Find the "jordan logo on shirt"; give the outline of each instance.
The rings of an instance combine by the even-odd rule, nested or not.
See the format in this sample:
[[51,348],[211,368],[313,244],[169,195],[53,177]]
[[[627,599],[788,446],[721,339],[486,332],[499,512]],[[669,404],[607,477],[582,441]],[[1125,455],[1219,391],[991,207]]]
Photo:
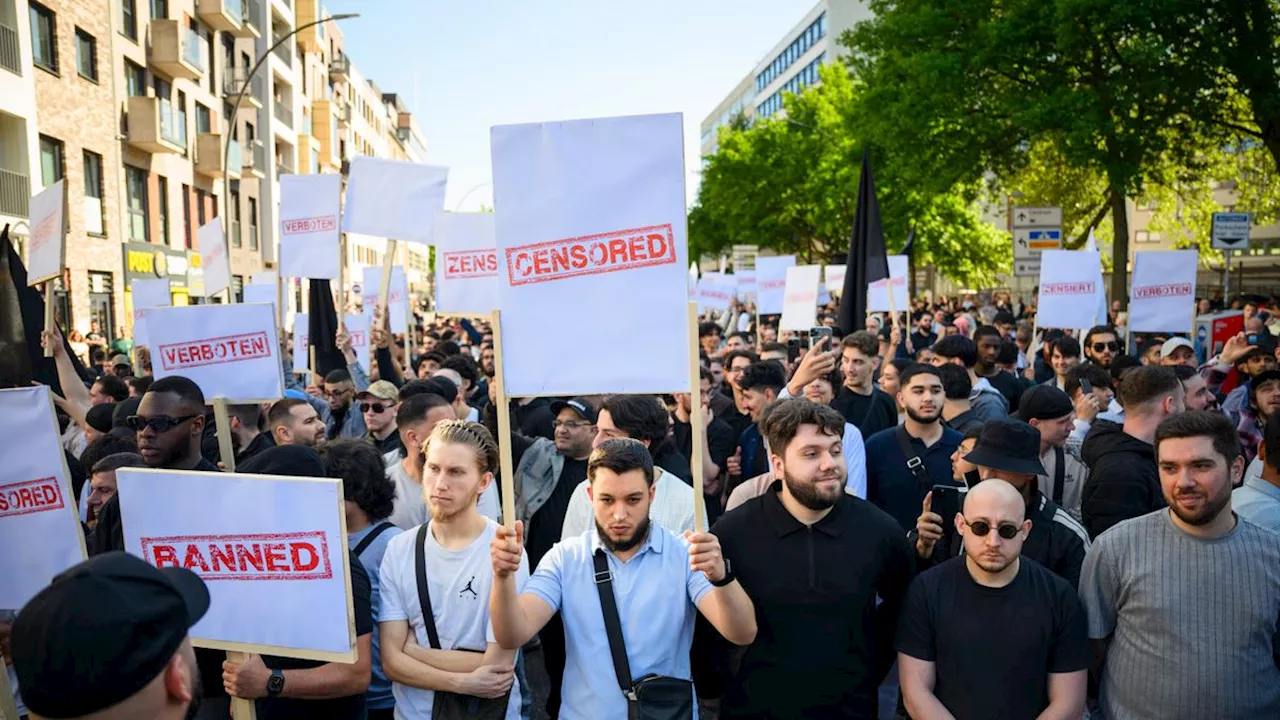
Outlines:
[[465,587],[459,593],[459,597],[461,597],[466,593],[470,593],[473,597],[473,599],[478,599],[478,595],[473,588],[475,577],[473,574]]

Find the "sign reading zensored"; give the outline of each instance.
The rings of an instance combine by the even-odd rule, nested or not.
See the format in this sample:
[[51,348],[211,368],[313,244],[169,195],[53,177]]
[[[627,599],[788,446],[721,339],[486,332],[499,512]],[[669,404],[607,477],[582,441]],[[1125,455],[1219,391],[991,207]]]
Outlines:
[[358,156],[351,159],[342,230],[383,238],[432,244],[433,218],[443,210],[449,168],[410,162]]
[[497,308],[498,262],[495,233],[494,217],[493,213],[442,213],[436,219],[436,312],[487,314]]
[[212,305],[159,308],[148,311],[148,330],[152,345],[153,370],[157,379],[172,375],[186,376],[199,385],[207,400],[222,396],[231,402],[254,402],[278,399],[283,395],[282,369],[274,313],[271,305],[259,304]]
[[1095,325],[1096,295],[1100,285],[1101,269],[1099,252],[1093,251],[1079,251],[1045,250],[1041,257],[1040,288],[1037,306],[1037,325],[1042,328],[1086,328]]
[[816,325],[816,312],[822,268],[819,264],[806,266],[793,266],[786,269],[785,294],[779,330],[806,330]]
[[[501,212],[495,217],[499,262],[499,304],[502,314],[506,390],[509,395],[573,395],[599,393],[666,393],[689,388],[687,317],[688,290],[682,117],[668,114],[493,127],[491,135],[495,197],[501,197]],[[567,355],[545,337],[548,316],[569,327],[593,327],[593,353]]]
[[1191,329],[1194,312],[1198,259],[1198,252],[1193,250],[1139,252],[1135,254],[1129,314],[1129,328],[1136,332],[1185,332]]
[[210,611],[190,632],[196,646],[230,649],[252,645],[281,649],[280,654],[297,656],[297,650],[343,656],[353,652],[355,637],[349,622],[348,556],[342,510],[343,497],[341,480],[124,468],[116,473],[126,549],[157,567],[184,567],[203,578],[211,595]]
[[[405,333],[407,328],[408,300],[409,295],[403,266],[393,266],[387,300],[390,326],[393,333]],[[365,267],[363,273],[362,298],[364,310],[371,318],[378,301],[382,272],[381,267]]]
[[757,285],[757,303],[758,313],[762,315],[769,315],[783,313],[787,268],[795,265],[796,256],[776,256],[774,257],[758,257],[756,261]]
[[204,291],[205,297],[210,297],[221,292],[230,286],[231,278],[229,259],[223,234],[222,221],[220,217],[215,217],[211,222],[199,228],[197,232],[197,241],[203,273]]
[[0,391],[0,433],[11,452],[5,452],[5,462],[0,463],[0,579],[0,610],[18,610],[57,574],[84,559],[83,538],[65,464],[58,427],[49,390],[42,386]]
[[[869,284],[867,290],[867,311],[895,311],[900,313],[910,309],[909,303],[907,282],[908,270],[908,258],[904,255],[887,256],[890,275],[889,279],[877,281]],[[893,306],[891,309],[888,288],[890,281],[893,285]],[[842,284],[834,287],[838,293],[842,288]],[[839,278],[843,284],[843,275]],[[828,287],[833,287],[829,280]]]
[[339,225],[341,190],[341,176],[336,174],[293,175],[280,176],[280,264],[282,276],[335,279],[339,276],[340,247],[339,238]]
[[64,196],[65,180],[59,180],[29,200],[30,228],[28,247],[28,284],[33,285],[61,275],[65,260],[65,239]]

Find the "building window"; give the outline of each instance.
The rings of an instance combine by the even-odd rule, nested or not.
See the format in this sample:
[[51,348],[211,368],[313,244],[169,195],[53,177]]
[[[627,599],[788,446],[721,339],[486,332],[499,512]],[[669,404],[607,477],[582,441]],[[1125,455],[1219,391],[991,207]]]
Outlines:
[[116,327],[114,321],[113,283],[111,273],[88,271],[89,288],[88,299],[91,322],[97,322],[105,336],[114,340],[116,336]]
[[158,19],[167,19],[169,14],[168,7],[168,0],[151,0],[150,2],[151,16],[153,20]]
[[96,43],[95,37],[77,27],[75,32],[76,40],[76,58],[78,74],[84,78],[97,83],[98,79]]
[[84,172],[84,189],[85,199],[84,203],[86,232],[96,235],[105,235],[104,214],[103,160],[101,155],[85,150],[83,154]]
[[65,173],[64,156],[64,147],[62,141],[40,134],[39,139],[41,161],[42,181],[43,186],[47,187],[63,178]]
[[162,176],[157,176],[158,184],[158,201],[159,205],[158,210],[161,230],[162,242],[165,246],[169,245],[170,227],[168,196],[168,185],[167,178]]
[[258,207],[256,198],[248,198],[249,216],[249,248],[256,251],[259,247],[258,222]]
[[184,221],[184,243],[186,248],[190,249],[194,247],[193,238],[192,217],[190,204],[191,192],[190,187],[185,184],[182,187],[182,201]]
[[121,0],[121,25],[120,32],[131,40],[136,42],[138,38],[138,26],[136,4],[136,0]]
[[146,94],[146,72],[144,68],[125,58],[124,62],[125,76],[128,95],[132,97],[144,97]]
[[243,293],[244,279],[242,275],[231,275],[231,292],[234,303],[243,303]]
[[230,194],[231,215],[230,232],[229,231],[232,247],[237,248],[242,247],[242,242],[240,220],[241,218],[239,193],[233,190]]
[[205,204],[206,193],[204,190],[196,189],[196,195],[197,215],[198,223],[197,227],[203,227],[206,223],[206,202]]
[[56,44],[56,23],[54,13],[36,2],[30,2],[29,8],[30,16],[33,63],[37,66],[54,73],[58,71]]
[[126,167],[127,214],[129,221],[129,240],[149,242],[147,171],[130,166]]
[[197,133],[211,133],[211,116],[209,108],[196,101],[195,106],[195,113],[196,129]]

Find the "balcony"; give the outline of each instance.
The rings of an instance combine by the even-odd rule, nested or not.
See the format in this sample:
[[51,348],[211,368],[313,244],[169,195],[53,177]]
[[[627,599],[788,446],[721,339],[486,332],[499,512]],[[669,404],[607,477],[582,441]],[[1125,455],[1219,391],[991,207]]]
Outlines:
[[241,0],[196,0],[196,11],[199,19],[216,31],[235,32],[239,30],[243,22],[243,8]]
[[[272,51],[274,55],[288,67],[292,68],[292,64],[293,56],[291,43],[287,41],[278,46]],[[273,30],[273,44],[282,37],[287,34],[288,30]]]
[[19,40],[19,35],[16,29],[0,21],[0,67],[19,75],[21,75],[22,57]]
[[29,218],[29,202],[31,195],[29,180],[26,174],[8,170],[0,169],[0,214],[20,218]]
[[321,172],[321,166],[317,160],[319,144],[316,138],[309,134],[303,133],[298,135],[297,155],[299,159],[298,169],[300,174],[316,174]]
[[[264,106],[265,90],[265,80],[260,76],[256,76],[250,80],[249,91],[244,95],[241,110],[250,107],[260,109]],[[228,101],[232,100],[240,90],[244,82],[245,70],[238,70],[233,74],[227,75],[224,80],[224,96]]]
[[174,78],[197,79],[205,73],[202,44],[199,35],[177,20],[152,20],[151,25],[151,44],[150,63],[164,73]]
[[260,0],[241,0],[241,11],[242,23],[238,29],[231,32],[237,37],[257,39],[262,37],[262,9]]
[[223,165],[223,135],[216,133],[199,133],[196,139],[196,159],[195,170],[204,175],[215,178],[221,178],[228,175],[234,179],[239,178],[241,174],[242,158],[240,143],[233,141],[230,145],[226,166]]
[[291,108],[281,101],[277,100],[273,105],[273,109],[274,117],[279,121],[290,128],[293,128],[293,113]]
[[[297,41],[300,47],[307,52],[322,52],[324,48],[324,26],[321,24],[306,28],[300,31],[297,36]],[[307,24],[321,19],[321,9],[319,0],[299,0],[295,12],[295,27],[301,27]]]
[[331,60],[329,64],[329,71],[330,79],[334,82],[345,82],[349,80],[351,64],[349,56],[341,55]]
[[265,147],[261,140],[256,140],[251,143],[251,149],[246,149],[247,151],[242,152],[242,168],[244,172],[256,178],[260,179],[265,178],[266,174]]
[[286,160],[279,160],[277,166],[277,176],[281,176],[285,175],[294,174],[294,169],[291,164]]
[[128,102],[128,141],[131,146],[152,153],[170,153],[181,154],[187,152],[186,114],[172,105],[169,100],[151,96],[147,97],[129,97]]

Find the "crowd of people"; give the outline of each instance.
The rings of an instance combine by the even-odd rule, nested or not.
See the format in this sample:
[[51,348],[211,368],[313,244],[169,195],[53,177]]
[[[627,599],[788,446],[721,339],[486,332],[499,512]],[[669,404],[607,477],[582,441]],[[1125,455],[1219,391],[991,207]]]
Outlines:
[[[233,458],[222,457],[204,394],[184,376],[152,380],[146,352],[81,378],[56,332],[44,337],[58,367],[63,442],[91,559],[61,575],[0,631],[15,690],[31,718],[226,718],[231,697],[254,700],[259,718],[628,718],[816,718],[1170,718],[1280,718],[1280,371],[1266,307],[1248,303],[1245,331],[1200,363],[1193,342],[1174,336],[1127,337],[1123,313],[1085,332],[1034,329],[1034,309],[999,295],[917,301],[902,319],[870,315],[864,328],[842,335],[833,305],[819,309],[819,324],[832,332],[782,333],[743,305],[702,317],[700,393],[511,399],[511,433],[498,431],[493,334],[485,324],[453,319],[421,323],[412,358],[386,329],[373,330],[371,367],[361,366],[345,331],[334,338],[348,365],[309,382],[291,372],[282,400],[229,407]],[[189,570],[157,570],[125,554],[115,474],[130,466],[218,472],[342,478],[359,658],[353,665],[253,655],[242,661],[192,646],[186,631],[209,609],[209,592]],[[499,452],[512,453],[515,518],[500,518]],[[548,692],[536,705],[526,656],[537,652]],[[700,465],[708,529],[695,527],[694,467]]]

